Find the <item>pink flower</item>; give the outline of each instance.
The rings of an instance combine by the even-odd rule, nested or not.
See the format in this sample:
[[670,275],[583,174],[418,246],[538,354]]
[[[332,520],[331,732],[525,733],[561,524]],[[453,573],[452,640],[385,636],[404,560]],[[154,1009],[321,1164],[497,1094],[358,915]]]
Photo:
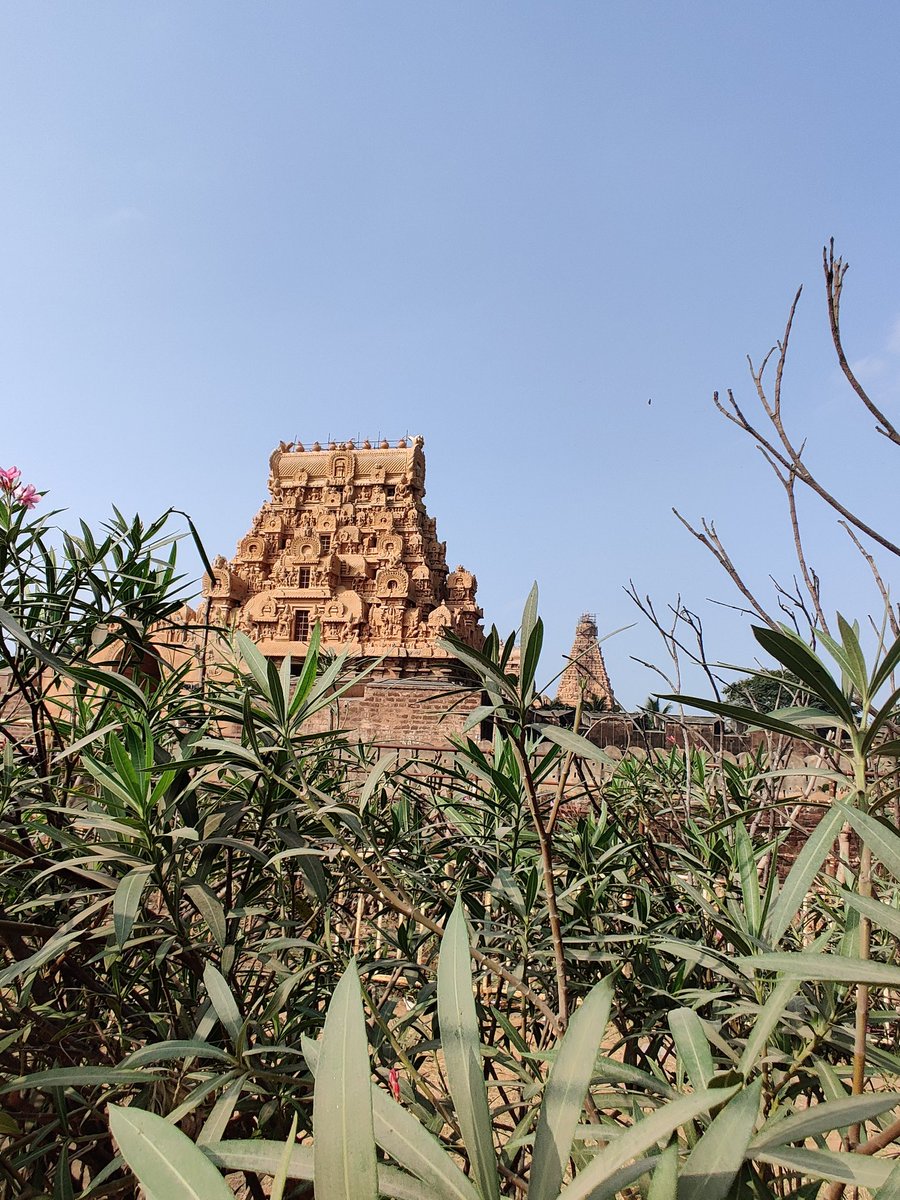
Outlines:
[[20,503],[27,509],[33,509],[39,501],[41,497],[33,485],[21,486],[16,494],[16,500]]
[[0,467],[0,488],[6,491],[13,491],[18,484],[21,474],[20,470],[15,466],[5,469]]
[[668,735],[666,738],[666,744],[672,746],[676,745],[676,737],[673,735]]
[[391,1093],[394,1099],[399,1102],[400,1098],[399,1071],[395,1068],[391,1068],[389,1072],[389,1085]]

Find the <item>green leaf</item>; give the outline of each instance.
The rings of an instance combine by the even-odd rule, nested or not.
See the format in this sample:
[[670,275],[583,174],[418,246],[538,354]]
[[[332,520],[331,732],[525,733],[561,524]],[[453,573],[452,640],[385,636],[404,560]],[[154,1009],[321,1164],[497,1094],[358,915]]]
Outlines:
[[527,653],[528,644],[537,621],[539,596],[537,582],[535,581],[531,588],[524,607],[520,633],[520,643],[523,655]]
[[601,1185],[625,1164],[703,1113],[728,1101],[737,1091],[736,1086],[725,1089],[713,1088],[666,1103],[628,1129],[618,1134],[614,1140],[600,1150],[588,1166],[560,1193],[559,1200],[592,1200]]
[[612,983],[604,980],[594,986],[584,1001],[572,1016],[567,1030],[557,1049],[555,1060],[544,1088],[539,1118],[535,1136],[528,1200],[554,1200],[560,1189],[571,1150],[574,1134],[581,1115],[594,1064],[609,1018],[613,995]]
[[307,698],[317,673],[321,631],[318,620],[312,629],[307,646],[307,651],[303,666],[288,709],[289,716],[293,717]]
[[888,826],[878,819],[855,808],[842,804],[835,805],[880,862],[891,870],[896,879],[900,881],[900,838]]
[[212,1059],[225,1062],[231,1061],[231,1056],[221,1049],[201,1040],[171,1040],[142,1046],[123,1060],[122,1065],[128,1068],[154,1062],[169,1061],[182,1058],[193,1058]]
[[235,1108],[247,1079],[247,1074],[242,1074],[230,1082],[214,1105],[206,1120],[200,1133],[197,1138],[198,1145],[216,1142],[221,1139],[234,1112]]
[[537,728],[541,736],[580,758],[584,758],[606,766],[613,766],[618,765],[598,747],[587,739],[571,730],[559,726],[541,725]]
[[123,1158],[145,1190],[161,1200],[234,1200],[233,1194],[214,1165],[179,1129],[158,1115],[135,1108],[109,1105],[110,1127]]
[[[203,1151],[216,1165],[225,1170],[275,1175],[284,1156],[284,1144],[269,1140],[230,1140],[203,1146]],[[435,1200],[428,1185],[394,1168],[378,1165],[378,1195],[399,1200]],[[307,1145],[294,1145],[291,1150],[287,1172],[287,1178],[311,1181],[314,1177],[314,1148]],[[320,1195],[317,1184],[316,1197]]]
[[823,816],[798,855],[784,883],[766,922],[765,935],[772,945],[777,944],[793,920],[807,896],[811,885],[826,859],[845,819],[839,805],[832,805]]
[[678,1190],[678,1200],[723,1200],[729,1194],[732,1184],[742,1165],[759,1111],[762,1079],[758,1078],[755,1082],[741,1091],[720,1111],[695,1145],[681,1169]]
[[860,896],[850,891],[842,890],[840,894],[842,898],[847,904],[879,927],[886,930],[896,937],[900,937],[900,910],[893,906],[866,897]]
[[898,637],[887,650],[885,655],[875,671],[870,684],[870,694],[874,698],[900,662],[900,637]]
[[224,949],[226,942],[226,921],[224,909],[221,903],[208,887],[201,883],[185,884],[184,891],[194,905],[206,924],[213,938],[219,947]]
[[490,890],[492,894],[504,901],[519,917],[524,918],[526,914],[525,901],[524,896],[514,876],[508,867],[500,867],[491,884]]
[[706,711],[755,728],[766,729],[794,739],[801,738],[805,741],[834,749],[834,744],[800,724],[793,724],[750,708],[726,704],[707,699],[675,694],[658,696],[662,700],[670,700],[686,706]]
[[884,1184],[879,1189],[877,1193],[877,1200],[900,1200],[900,1161],[893,1159],[894,1165]]
[[[409,1112],[373,1082],[371,1088],[375,1140],[378,1146],[401,1166],[428,1184],[432,1191],[432,1200],[478,1200],[478,1195],[470,1181],[436,1138]],[[309,1038],[302,1037],[302,1047],[304,1055],[314,1077],[317,1073],[320,1047]]]
[[673,1145],[667,1148],[660,1156],[647,1193],[647,1200],[677,1200],[678,1147]]
[[780,1021],[787,1006],[799,989],[799,981],[793,979],[779,980],[763,1006],[754,1023],[743,1050],[737,1069],[746,1077],[754,1067],[760,1055],[764,1052],[767,1042]]
[[498,1173],[492,1140],[491,1123],[481,1058],[481,1044],[473,991],[469,940],[461,900],[459,895],[442,937],[437,976],[437,998],[439,1025],[448,1081],[464,1143],[470,1159],[473,1176],[484,1200],[499,1200]]
[[816,1104],[775,1122],[770,1127],[762,1129],[752,1142],[752,1149],[758,1149],[780,1146],[857,1123],[861,1123],[897,1105],[900,1101],[900,1092],[878,1092],[847,1097],[843,1099]]
[[358,806],[361,813],[365,811],[369,801],[386,774],[397,762],[398,756],[395,751],[381,756],[378,761],[369,773],[359,795]]
[[156,1077],[144,1071],[122,1069],[111,1067],[86,1067],[54,1068],[20,1077],[11,1080],[0,1087],[0,1095],[13,1091],[23,1091],[33,1088],[40,1090],[55,1088],[84,1087],[104,1087],[113,1088],[133,1083],[146,1083]]
[[707,1087],[715,1071],[711,1050],[701,1021],[696,1012],[686,1007],[670,1010],[668,1017],[668,1024],[673,1036],[678,1053],[679,1060],[692,1087],[697,1091]]
[[224,977],[210,962],[204,967],[203,982],[217,1016],[235,1044],[239,1041],[243,1022],[235,999]]
[[749,956],[738,956],[734,961],[743,968],[778,972],[787,978],[803,981],[826,981],[850,983],[869,983],[877,986],[900,987],[900,967],[886,965],[871,961],[826,954],[804,953],[771,953]]
[[235,636],[236,644],[243,660],[249,669],[262,695],[271,702],[272,700],[268,667],[269,660],[264,656],[253,641],[243,631],[236,631]]
[[888,1180],[891,1169],[891,1162],[845,1152],[834,1152],[826,1150],[810,1150],[799,1148],[784,1148],[777,1151],[767,1150],[751,1150],[747,1150],[750,1160],[781,1166],[799,1173],[803,1176],[842,1182],[866,1188],[878,1188]]
[[831,675],[825,665],[805,642],[795,634],[766,627],[751,627],[755,638],[763,648],[783,666],[792,672],[804,682],[815,697],[821,701],[848,724],[852,726],[854,722],[853,710],[841,688]]
[[330,1001],[325,1021],[313,1105],[314,1160],[317,1200],[377,1200],[378,1188],[368,1052],[358,973],[354,959],[344,972]]
[[128,872],[122,879],[116,889],[113,899],[113,916],[115,937],[118,947],[123,948],[128,940],[139,909],[143,892],[149,880],[150,867],[141,867]]
[[753,844],[744,822],[740,819],[735,826],[735,847],[744,908],[750,930],[758,936],[762,915],[762,906],[758,868]]
[[849,678],[864,703],[867,698],[869,679],[869,671],[859,642],[858,631],[838,612],[837,619],[847,665],[846,670]]
[[291,1158],[291,1152],[296,1139],[298,1116],[295,1110],[293,1116],[290,1131],[284,1146],[282,1157],[272,1183],[270,1193],[270,1200],[282,1200]]

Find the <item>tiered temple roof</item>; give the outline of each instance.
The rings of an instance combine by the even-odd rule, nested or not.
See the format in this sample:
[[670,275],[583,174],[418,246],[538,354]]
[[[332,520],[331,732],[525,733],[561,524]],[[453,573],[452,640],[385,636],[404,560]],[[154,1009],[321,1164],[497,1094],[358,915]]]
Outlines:
[[283,443],[270,455],[269,498],[263,505],[230,563],[221,555],[214,561],[214,577],[204,576],[204,595],[209,599],[211,623],[236,626],[252,636],[266,656],[302,655],[314,624],[320,622],[323,647],[357,656],[385,658],[379,673],[389,676],[445,675],[448,657],[435,643],[449,629],[469,645],[480,646],[483,636],[474,575],[460,566],[448,572],[445,543],[438,541],[435,520],[426,513],[424,441],[418,437],[395,442],[311,444]]
[[611,710],[616,706],[610,682],[598,640],[596,617],[591,613],[583,613],[578,623],[572,650],[568,658],[568,663],[560,678],[557,695],[559,702],[575,707],[580,697],[587,706]]

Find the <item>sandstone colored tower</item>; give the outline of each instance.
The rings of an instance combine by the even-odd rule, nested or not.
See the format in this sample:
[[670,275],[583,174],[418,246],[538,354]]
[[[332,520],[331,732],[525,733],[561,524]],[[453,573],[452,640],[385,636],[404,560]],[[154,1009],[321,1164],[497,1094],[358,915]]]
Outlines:
[[574,707],[583,695],[584,705],[612,710],[616,704],[598,640],[596,617],[590,613],[583,613],[578,622],[574,642],[567,665],[560,678],[557,695],[560,702]]
[[210,600],[210,623],[235,626],[252,637],[267,656],[303,655],[314,624],[320,623],[323,648],[383,660],[375,678],[447,678],[451,663],[436,642],[449,629],[468,644],[480,647],[483,636],[474,575],[460,566],[448,573],[445,543],[438,541],[435,520],[426,513],[424,441],[419,437],[373,445],[369,441],[320,444],[283,443],[270,455],[269,498],[263,505],[230,563],[221,555],[214,562],[214,577],[204,576],[203,593]]

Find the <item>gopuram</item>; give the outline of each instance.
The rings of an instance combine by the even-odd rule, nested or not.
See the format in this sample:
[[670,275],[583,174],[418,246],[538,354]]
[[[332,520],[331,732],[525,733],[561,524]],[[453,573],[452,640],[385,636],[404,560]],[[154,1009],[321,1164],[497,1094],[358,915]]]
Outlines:
[[599,643],[596,616],[591,613],[583,613],[578,622],[574,641],[567,665],[560,678],[557,695],[559,701],[574,708],[580,702],[590,708],[611,711],[616,707],[611,685]]
[[445,543],[438,541],[436,523],[425,509],[425,461],[422,437],[377,443],[283,443],[270,455],[269,495],[230,562],[219,555],[202,583],[211,625],[245,631],[268,658],[303,658],[313,626],[319,623],[322,648],[358,659],[381,660],[359,692],[342,701],[339,727],[353,729],[361,738],[385,745],[445,746],[447,734],[459,732],[471,704],[454,713],[447,693],[456,662],[437,643],[448,629],[466,643],[480,648],[483,638],[474,574],[461,567],[448,571]]

